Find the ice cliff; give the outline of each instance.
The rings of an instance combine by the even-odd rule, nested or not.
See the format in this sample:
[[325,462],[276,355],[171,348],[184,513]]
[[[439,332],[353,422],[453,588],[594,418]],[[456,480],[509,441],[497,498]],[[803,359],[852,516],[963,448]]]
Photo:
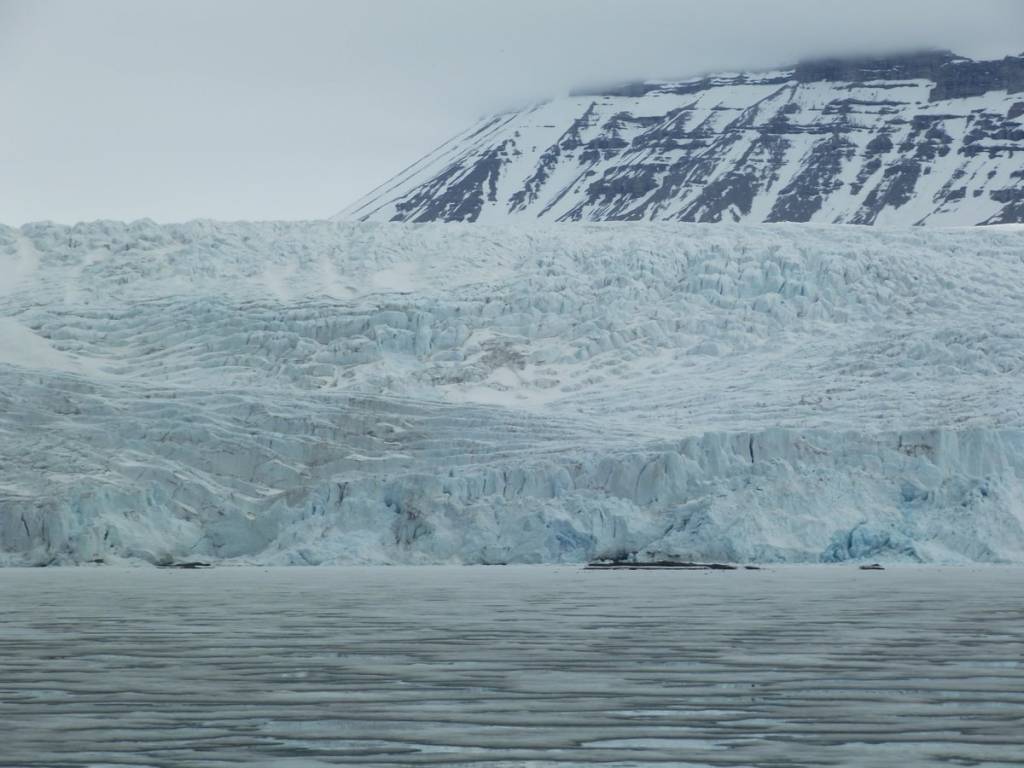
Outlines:
[[0,227],[0,563],[21,564],[199,559],[268,563],[576,561],[628,553],[751,561],[923,560],[1024,562],[1024,232],[1013,229],[911,230],[780,225],[608,224],[532,228],[320,222],[157,225],[144,222]]

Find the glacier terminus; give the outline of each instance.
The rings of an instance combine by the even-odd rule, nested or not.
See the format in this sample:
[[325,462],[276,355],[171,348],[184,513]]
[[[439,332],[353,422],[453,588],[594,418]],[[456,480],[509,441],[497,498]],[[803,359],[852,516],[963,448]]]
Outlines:
[[756,562],[1022,562],[1024,556],[1024,234],[1014,226],[947,229],[772,224],[742,227],[674,222],[518,226],[341,222],[158,224],[153,222],[0,227],[0,561],[11,564],[213,561],[268,564],[580,562],[599,557],[675,557]]

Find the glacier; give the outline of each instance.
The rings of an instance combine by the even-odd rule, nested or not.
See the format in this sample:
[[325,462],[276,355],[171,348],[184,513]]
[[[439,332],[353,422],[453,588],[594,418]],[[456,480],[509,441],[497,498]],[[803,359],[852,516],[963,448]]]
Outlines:
[[1017,227],[906,229],[781,224],[743,226],[661,223],[508,226],[320,221],[157,224],[141,221],[0,227],[0,563],[8,565],[182,561],[277,564],[574,562],[627,555],[758,562],[1024,562],[1024,233]]

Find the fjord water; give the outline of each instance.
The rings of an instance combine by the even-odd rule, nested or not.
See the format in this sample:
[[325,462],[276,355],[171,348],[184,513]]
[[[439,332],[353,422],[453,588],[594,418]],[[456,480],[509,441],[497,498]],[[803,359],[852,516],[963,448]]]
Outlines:
[[873,573],[843,566],[795,566],[732,572],[586,572],[572,566],[223,568],[201,571],[101,568],[0,570],[0,766],[303,766],[629,766],[1020,765],[1024,724],[1024,569],[1017,567],[893,567]]

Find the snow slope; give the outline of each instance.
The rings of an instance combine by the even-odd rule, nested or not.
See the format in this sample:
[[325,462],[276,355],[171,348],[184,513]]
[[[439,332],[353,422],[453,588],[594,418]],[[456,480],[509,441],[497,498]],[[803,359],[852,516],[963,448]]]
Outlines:
[[778,225],[594,224],[568,228],[350,223],[194,223],[164,226],[144,222],[0,227],[0,558],[8,563],[231,558],[265,563],[574,561],[629,552],[729,560],[810,561],[858,558],[939,561],[1024,561],[1024,231],[1008,228],[942,230]]
[[342,212],[337,218],[366,220],[515,222],[528,221],[674,220],[704,222],[797,222],[948,226],[1024,222],[1024,55],[996,61],[971,61],[944,51],[868,60],[807,62],[785,71],[719,74],[675,82],[645,83],[575,94],[519,110],[484,118]]

